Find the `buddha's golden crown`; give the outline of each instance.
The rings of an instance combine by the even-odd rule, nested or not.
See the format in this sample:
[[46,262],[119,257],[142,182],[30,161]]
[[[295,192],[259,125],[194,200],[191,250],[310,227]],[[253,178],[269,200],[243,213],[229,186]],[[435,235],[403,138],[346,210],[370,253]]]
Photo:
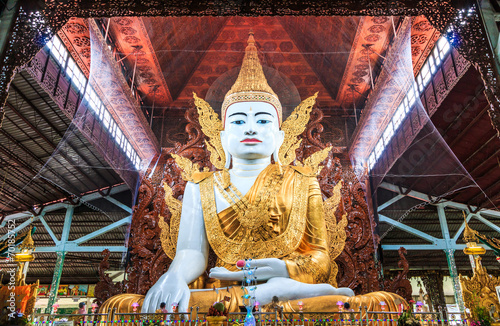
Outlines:
[[223,124],[225,126],[226,112],[230,105],[240,102],[265,102],[271,104],[276,109],[280,126],[282,121],[282,107],[278,97],[269,85],[265,76],[259,59],[254,37],[252,32],[250,32],[241,69],[237,78],[234,84],[225,96],[221,109]]

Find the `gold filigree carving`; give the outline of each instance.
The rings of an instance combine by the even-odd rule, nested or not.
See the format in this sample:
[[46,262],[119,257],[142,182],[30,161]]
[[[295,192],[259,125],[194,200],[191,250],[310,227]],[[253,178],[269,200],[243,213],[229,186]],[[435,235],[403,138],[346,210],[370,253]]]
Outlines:
[[225,164],[225,156],[220,137],[220,133],[223,129],[223,125],[217,114],[206,101],[200,98],[193,92],[193,96],[199,117],[199,121],[203,132],[209,139],[205,141],[207,148],[210,152],[210,162],[218,169],[223,169]]
[[335,213],[341,201],[341,195],[342,181],[340,181],[334,188],[332,196],[323,203],[326,228],[327,228],[328,240],[329,253],[331,261],[332,262],[330,276],[328,282],[333,286],[337,286],[336,277],[338,270],[338,266],[334,261],[340,254],[343,250],[345,245],[346,235],[345,229],[347,225],[347,214],[343,215],[341,220],[337,224]]
[[[175,154],[170,155],[172,156],[177,164],[182,170],[182,176],[183,180],[193,182],[193,174],[197,172],[200,172],[200,168],[198,164],[193,162],[187,158]],[[204,166],[203,170],[204,172],[208,172],[208,168]]]
[[283,143],[280,148],[278,157],[282,165],[288,165],[294,161],[296,157],[295,150],[300,146],[301,140],[297,137],[303,133],[310,118],[310,113],[316,101],[318,93],[306,99],[300,103],[283,123],[281,127],[285,134]]
[[479,306],[490,308],[491,303],[495,305],[496,311],[500,311],[500,305],[496,293],[496,287],[500,285],[500,278],[492,276],[488,274],[486,268],[481,265],[481,257],[475,257],[475,267],[471,278],[461,275],[459,276],[462,289],[462,295],[466,307],[473,311],[479,297]]
[[263,71],[255,44],[255,40],[252,33],[250,33],[241,68],[237,78],[230,90],[226,94],[222,105],[221,112],[223,123],[226,118],[226,111],[231,104],[241,102],[249,102],[253,101],[269,103],[276,109],[279,121],[282,122],[282,107],[278,97],[269,85]]
[[159,215],[159,224],[161,231],[160,235],[161,243],[163,249],[167,256],[173,260],[175,256],[176,250],[177,239],[179,230],[180,219],[182,208],[182,202],[177,199],[173,197],[173,192],[171,186],[170,188],[165,182],[163,186],[165,193],[165,203],[170,211],[171,214],[170,225],[165,221],[163,216]]
[[324,167],[318,165],[323,162],[328,156],[328,155],[332,148],[332,146],[328,146],[330,147],[327,147],[322,150],[316,152],[311,155],[304,161],[304,165],[305,167],[309,167],[314,174],[318,175]]

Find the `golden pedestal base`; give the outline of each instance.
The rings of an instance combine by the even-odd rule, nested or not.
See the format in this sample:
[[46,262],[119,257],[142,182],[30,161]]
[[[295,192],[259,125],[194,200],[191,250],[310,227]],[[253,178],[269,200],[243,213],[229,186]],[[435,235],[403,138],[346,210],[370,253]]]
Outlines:
[[208,326],[222,326],[225,321],[226,321],[227,317],[225,316],[207,316],[206,318]]
[[[281,302],[284,308],[283,312],[299,312],[299,302],[302,302],[302,312],[338,312],[337,302],[340,301],[349,303],[354,311],[359,311],[359,307],[367,307],[368,311],[398,311],[398,305],[403,304],[405,308],[408,306],[407,302],[400,296],[396,294],[387,292],[381,291],[350,297],[340,295],[324,296]],[[206,312],[213,303],[217,301],[222,301],[225,297],[229,297],[230,301],[225,301],[225,305],[229,312],[239,312],[239,306],[243,305],[241,297],[242,293],[240,288],[232,288],[215,291],[211,290],[195,292],[191,293],[189,307],[199,307],[199,312]],[[118,313],[128,313],[133,312],[132,303],[137,302],[141,307],[144,300],[144,296],[135,294],[121,294],[108,299],[101,307],[99,312],[106,313],[110,309]],[[137,311],[141,311],[140,306]],[[386,303],[381,305],[382,302]]]

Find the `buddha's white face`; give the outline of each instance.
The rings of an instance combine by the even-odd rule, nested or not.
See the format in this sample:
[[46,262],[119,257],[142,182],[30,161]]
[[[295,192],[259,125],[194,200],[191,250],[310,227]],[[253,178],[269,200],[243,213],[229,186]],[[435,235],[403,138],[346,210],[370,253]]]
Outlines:
[[223,147],[235,158],[252,160],[270,157],[283,142],[283,132],[279,130],[279,122],[276,110],[271,104],[263,102],[239,102],[230,106],[226,112],[225,129],[221,133],[221,139]]

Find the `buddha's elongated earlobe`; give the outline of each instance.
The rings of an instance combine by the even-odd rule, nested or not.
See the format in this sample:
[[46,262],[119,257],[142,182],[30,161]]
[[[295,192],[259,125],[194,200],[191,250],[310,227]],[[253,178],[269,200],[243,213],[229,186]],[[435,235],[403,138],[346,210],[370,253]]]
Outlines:
[[273,153],[273,158],[276,164],[282,165],[281,164],[279,158],[279,146]]
[[224,167],[225,169],[229,169],[231,164],[231,155],[228,151],[227,148],[227,142],[225,136],[225,131],[221,131],[220,133],[220,137],[222,145],[225,155],[225,163]]
[[283,143],[284,139],[284,131],[280,130],[279,132],[279,136],[278,145],[273,153],[273,158],[275,162],[280,168],[281,171],[281,163],[279,159],[279,154],[280,148]]
[[227,169],[229,169],[231,164],[231,154],[227,151],[228,150],[224,148],[224,152],[225,154],[226,160],[224,168]]

